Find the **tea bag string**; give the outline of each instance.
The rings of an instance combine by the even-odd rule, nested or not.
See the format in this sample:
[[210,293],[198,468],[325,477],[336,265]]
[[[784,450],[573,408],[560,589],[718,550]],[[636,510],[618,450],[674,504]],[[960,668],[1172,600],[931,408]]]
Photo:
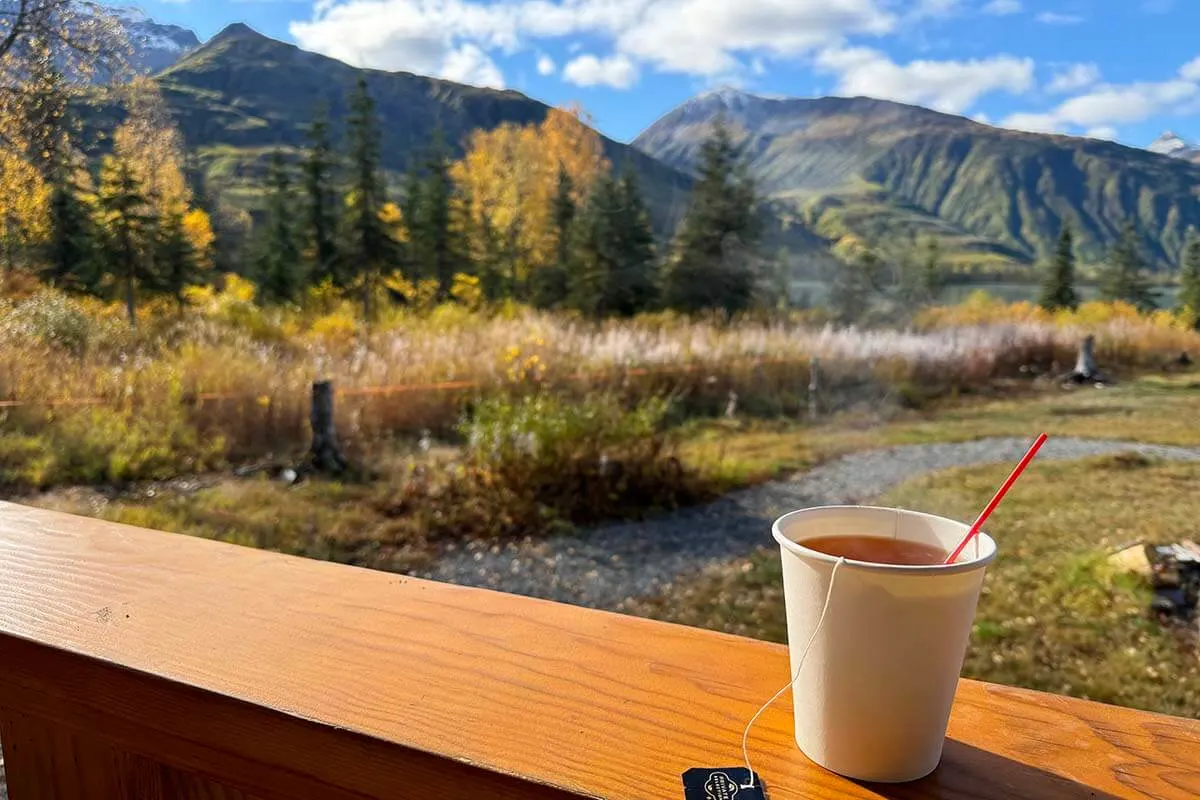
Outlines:
[[755,774],[752,767],[748,747],[750,731],[761,715],[777,701],[798,679],[808,655],[814,644],[824,624],[830,604],[837,573],[839,569],[845,561],[845,557],[838,557],[831,572],[829,585],[822,610],[817,623],[801,655],[794,674],[789,681],[761,706],[748,722],[744,730],[742,740],[742,747],[745,766],[749,776],[749,783],[741,787],[751,789],[755,787]]

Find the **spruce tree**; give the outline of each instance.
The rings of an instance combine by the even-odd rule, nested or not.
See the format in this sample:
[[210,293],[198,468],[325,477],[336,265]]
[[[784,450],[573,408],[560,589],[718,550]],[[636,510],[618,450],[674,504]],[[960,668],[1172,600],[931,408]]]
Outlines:
[[1100,277],[1101,298],[1107,301],[1123,301],[1131,304],[1143,311],[1150,310],[1156,307],[1154,293],[1144,275],[1145,264],[1140,252],[1137,233],[1132,223],[1126,223],[1120,238],[1110,253]]
[[371,319],[373,300],[380,277],[396,257],[396,247],[379,216],[385,202],[385,191],[380,172],[380,134],[375,102],[369,92],[365,78],[360,78],[350,104],[349,131],[351,174],[351,189],[348,201],[350,216],[348,227],[350,246],[349,258],[361,287],[364,317]]
[[100,281],[100,262],[96,230],[87,207],[80,197],[79,191],[72,181],[66,168],[61,168],[55,172],[49,204],[49,233],[42,279],[53,286],[80,291],[95,291]]
[[1063,222],[1053,259],[1048,268],[1044,277],[1039,301],[1041,306],[1047,310],[1072,309],[1078,308],[1079,300],[1075,287],[1075,259],[1073,245],[1073,235],[1069,223]]
[[827,303],[841,322],[848,324],[860,322],[871,309],[876,297],[883,293],[888,271],[886,262],[872,251],[867,250],[856,255],[853,261],[839,265],[830,285],[830,293]]
[[304,164],[305,211],[308,271],[312,280],[319,282],[327,279],[336,284],[342,280],[338,233],[337,197],[332,185],[337,162],[330,140],[327,110],[321,107],[308,131],[308,156]]
[[617,269],[615,253],[615,234],[612,226],[617,214],[618,189],[611,175],[603,174],[595,182],[584,207],[575,215],[570,238],[569,299],[571,306],[589,315],[600,316],[610,313],[611,289]]
[[946,271],[942,261],[940,242],[931,235],[927,240],[922,264],[921,277],[921,285],[926,304],[936,303],[941,297],[945,289],[946,279]]
[[657,296],[654,268],[653,236],[639,188],[632,174],[627,171],[619,181],[606,174],[598,179],[586,205],[577,215],[572,233],[570,267],[570,299],[572,306],[592,315],[633,315],[652,306]]
[[439,297],[443,299],[449,297],[455,273],[463,270],[466,261],[465,243],[453,217],[454,184],[450,174],[450,162],[441,132],[436,130],[420,174],[410,176],[407,220],[410,256],[420,277],[437,280]]
[[921,246],[913,239],[910,243],[910,248],[903,252],[899,261],[899,280],[897,299],[911,309],[937,302],[945,288],[945,273],[941,259],[941,250],[938,240],[930,235]]
[[561,162],[558,171],[555,190],[549,210],[552,232],[555,238],[555,257],[553,262],[536,270],[531,278],[532,303],[541,308],[553,308],[567,300],[570,293],[570,265],[573,230],[578,210],[573,195],[574,188],[573,181]]
[[636,175],[631,166],[627,165],[616,187],[616,218],[612,226],[615,238],[616,268],[609,306],[614,314],[632,315],[650,308],[658,300],[658,281],[653,232],[648,211]]
[[148,233],[151,221],[147,213],[147,200],[130,164],[120,156],[111,156],[104,161],[98,197],[98,206],[101,216],[102,227],[106,232],[107,270],[123,287],[127,312],[131,325],[136,326],[137,285],[143,282],[153,284],[153,278],[146,255]]
[[255,276],[259,285],[261,299],[266,302],[294,302],[304,282],[304,266],[300,244],[295,225],[296,210],[290,175],[282,155],[277,151],[272,158],[268,178],[269,196],[263,228],[258,237]]
[[1179,306],[1187,312],[1196,328],[1200,330],[1200,233],[1194,229],[1190,233],[1188,241],[1184,251],[1180,277]]
[[202,274],[197,254],[185,231],[183,215],[175,210],[166,214],[160,221],[156,231],[155,252],[155,288],[174,298],[181,309],[184,304],[184,289],[202,282]]
[[747,308],[753,299],[755,279],[749,256],[760,235],[761,223],[755,190],[723,121],[719,121],[700,152],[697,178],[689,209],[677,235],[673,255],[664,282],[664,300],[668,306],[685,312],[718,309],[734,312]]

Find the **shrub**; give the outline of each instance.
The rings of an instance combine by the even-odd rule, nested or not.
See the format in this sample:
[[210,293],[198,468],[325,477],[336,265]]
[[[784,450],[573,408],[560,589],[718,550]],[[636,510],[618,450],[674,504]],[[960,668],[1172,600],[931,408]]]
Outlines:
[[44,488],[51,485],[70,483],[120,483],[129,481],[166,479],[184,473],[193,473],[216,468],[223,460],[226,445],[220,438],[203,440],[185,419],[183,405],[175,404],[146,409],[144,413],[98,407],[70,411],[50,417],[37,426],[26,423],[24,431],[15,431],[0,437],[0,483],[14,488]]
[[387,516],[405,519],[409,530],[433,538],[444,536],[520,536],[546,532],[568,523],[591,523],[610,518],[638,517],[655,508],[667,508],[711,497],[713,489],[681,466],[662,427],[669,403],[658,397],[628,407],[612,394],[594,394],[579,398],[541,393],[532,396],[488,399],[458,428],[467,441],[465,460],[436,470],[413,466],[390,485],[377,502]]
[[83,353],[96,331],[97,323],[88,314],[80,302],[62,293],[44,289],[0,311],[0,337],[14,344],[28,343],[34,341],[78,355]]

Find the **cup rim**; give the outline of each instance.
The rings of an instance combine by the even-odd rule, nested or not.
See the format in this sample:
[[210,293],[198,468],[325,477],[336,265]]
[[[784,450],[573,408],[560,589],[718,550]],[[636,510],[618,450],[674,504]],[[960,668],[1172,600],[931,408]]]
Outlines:
[[[781,516],[772,523],[772,536],[784,550],[795,555],[831,564],[838,562],[839,558],[804,546],[785,535],[784,528],[790,520],[818,511],[883,511],[899,513],[907,516],[947,522],[962,528],[965,535],[970,527],[960,521],[928,513],[893,507],[857,505],[825,505],[795,510]],[[844,564],[862,570],[903,575],[946,575],[972,571],[986,567],[995,557],[997,550],[995,541],[985,532],[981,531],[977,534],[984,555],[974,559],[956,562],[952,564],[912,565],[883,564],[846,558]]]

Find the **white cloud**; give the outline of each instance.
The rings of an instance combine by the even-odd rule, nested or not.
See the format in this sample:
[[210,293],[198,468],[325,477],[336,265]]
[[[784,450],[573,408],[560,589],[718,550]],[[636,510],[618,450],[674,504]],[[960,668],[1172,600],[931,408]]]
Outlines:
[[1067,99],[1057,107],[1047,112],[1021,113],[1010,115],[1003,123],[1006,127],[1039,132],[1067,132],[1103,130],[1117,124],[1140,122],[1162,113],[1178,113],[1191,107],[1200,96],[1200,84],[1179,78],[1156,83],[1139,83],[1120,85],[1102,84],[1083,94]]
[[563,69],[563,78],[569,82],[584,87],[602,85],[620,89],[628,88],[638,81],[639,74],[638,69],[631,59],[621,53],[605,58],[598,58],[591,54],[585,54],[570,61]]
[[1035,16],[1036,21],[1043,24],[1052,25],[1071,25],[1078,24],[1084,21],[1084,17],[1074,14],[1069,14],[1054,12],[1041,12]]
[[1179,72],[1180,76],[1187,80],[1196,82],[1200,82],[1200,57],[1189,62],[1182,67]]
[[1055,74],[1046,88],[1048,92],[1058,94],[1067,94],[1090,86],[1098,82],[1101,76],[1099,67],[1093,63],[1077,63],[1069,66]]
[[985,59],[964,61],[940,61],[920,60],[901,65],[891,61],[884,53],[868,48],[829,48],[819,54],[816,61],[819,71],[836,73],[839,77],[837,92],[844,95],[863,95],[929,106],[948,113],[959,113],[966,110],[981,96],[999,91],[1015,94],[1025,93],[1033,84],[1034,61],[1002,55]]
[[774,56],[794,56],[808,52],[850,33],[885,34],[894,28],[897,20],[876,0],[650,0],[638,23],[621,32],[617,40],[619,49],[669,71],[713,76],[736,71],[739,65],[738,55],[748,51],[763,51]]
[[1087,130],[1084,134],[1085,137],[1094,139],[1109,140],[1111,141],[1116,139],[1118,135],[1117,129],[1112,126],[1098,126]]
[[473,43],[465,43],[446,55],[440,73],[441,77],[460,83],[491,88],[505,88],[504,78],[499,69],[486,52]]
[[1020,13],[1023,7],[1020,0],[990,0],[982,9],[983,13],[998,16],[1005,16]]
[[[447,59],[465,44],[473,44],[486,53],[497,50],[507,53],[533,48],[532,41],[585,34],[611,43],[615,51],[631,61],[654,65],[661,70],[710,77],[742,71],[752,57],[800,56],[851,34],[881,35],[892,31],[898,23],[887,0],[585,0],[318,0],[309,20],[292,22],[290,31],[300,46],[361,66],[445,74]],[[938,5],[947,5],[946,0],[932,0]]]
[[537,71],[539,75],[546,76],[554,74],[556,70],[556,64],[552,58],[543,54],[537,59]]

